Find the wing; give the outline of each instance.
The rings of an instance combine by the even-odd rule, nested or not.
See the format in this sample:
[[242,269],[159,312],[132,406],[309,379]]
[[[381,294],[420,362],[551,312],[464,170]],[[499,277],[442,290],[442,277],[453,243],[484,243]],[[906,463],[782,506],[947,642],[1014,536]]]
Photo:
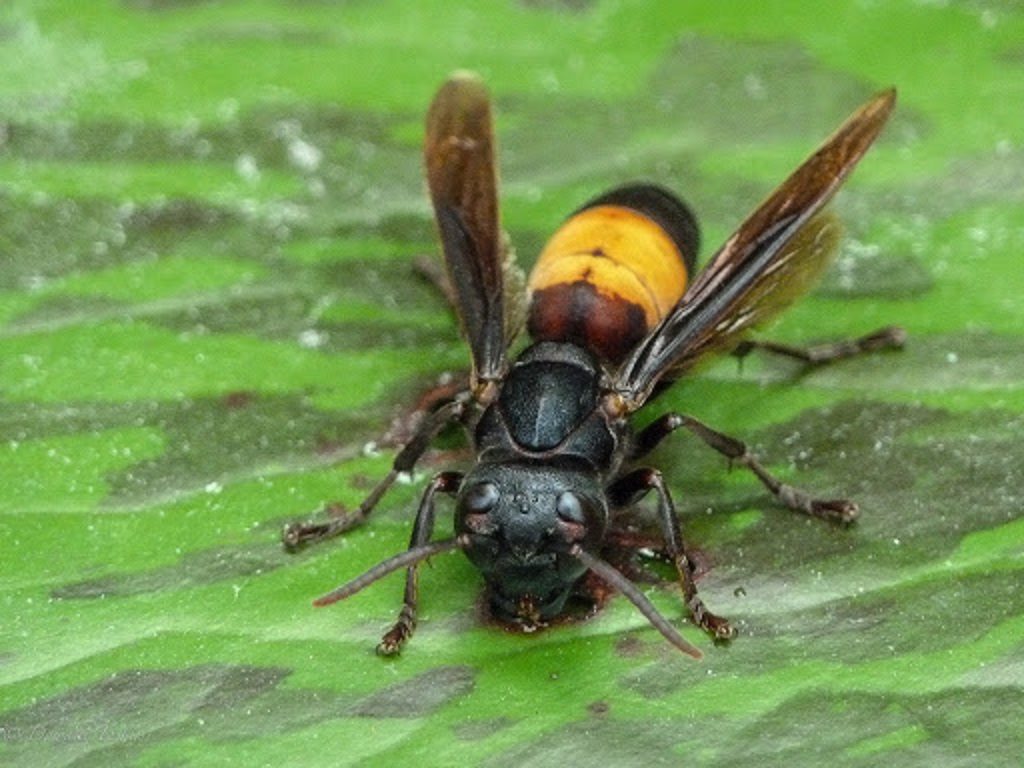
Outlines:
[[895,90],[890,88],[862,106],[744,221],[692,283],[681,300],[635,349],[616,374],[613,386],[627,412],[639,408],[662,378],[675,378],[710,352],[734,348],[745,331],[777,314],[806,290],[825,268],[838,240],[839,226],[833,217],[821,211],[881,131],[895,103]]
[[471,387],[478,397],[494,388],[487,385],[500,379],[506,367],[505,304],[503,293],[503,274],[506,251],[499,224],[493,130],[489,98],[481,81],[469,73],[455,73],[437,92],[427,114],[424,152],[427,179],[443,250],[447,273],[455,294],[457,311],[471,350],[473,368]]

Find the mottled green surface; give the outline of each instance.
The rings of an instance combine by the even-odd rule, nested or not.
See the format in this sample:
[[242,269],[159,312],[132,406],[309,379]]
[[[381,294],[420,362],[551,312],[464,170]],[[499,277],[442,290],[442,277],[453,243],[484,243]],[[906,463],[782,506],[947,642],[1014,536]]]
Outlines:
[[[1024,409],[1024,145],[1024,11],[1020,3],[792,2],[748,3],[524,0],[512,3],[138,0],[7,0],[0,16],[0,763],[21,766],[163,765],[417,765],[1014,766],[1024,751],[1024,523],[1021,519]],[[850,236],[822,287],[774,327],[772,336],[790,341],[850,334],[899,320],[913,335],[906,351],[808,372],[775,360],[723,361],[674,389],[658,406],[683,409],[752,441],[777,473],[804,486],[859,500],[862,523],[844,531],[780,511],[752,479],[681,435],[656,454],[680,504],[685,531],[710,568],[700,583],[707,603],[736,621],[742,637],[717,648],[682,621],[675,591],[651,586],[648,594],[707,654],[698,664],[675,652],[620,598],[591,621],[528,636],[504,634],[478,618],[479,578],[460,555],[440,557],[423,573],[423,624],[402,659],[381,661],[372,649],[400,599],[398,576],[331,610],[313,611],[308,600],[404,546],[422,477],[388,495],[371,524],[333,546],[287,557],[276,542],[280,524],[333,500],[355,505],[391,458],[362,451],[439,374],[467,360],[444,303],[411,271],[412,256],[434,250],[417,149],[424,105],[449,70],[480,70],[498,102],[505,222],[527,263],[558,220],[590,195],[625,178],[651,177],[682,191],[700,212],[711,247],[855,105],[890,83],[900,87],[898,114],[838,202]],[[452,460],[430,455],[424,474]]]

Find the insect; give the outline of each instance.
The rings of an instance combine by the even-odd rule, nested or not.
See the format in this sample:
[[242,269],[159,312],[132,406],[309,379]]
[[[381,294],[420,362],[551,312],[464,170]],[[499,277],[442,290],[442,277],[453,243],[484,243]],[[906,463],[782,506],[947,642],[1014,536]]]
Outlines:
[[[699,236],[694,214],[673,194],[649,183],[620,186],[592,200],[567,219],[542,252],[529,279],[528,329],[533,342],[513,359],[509,349],[518,329],[513,260],[500,226],[491,106],[484,84],[472,74],[456,73],[437,91],[426,117],[425,158],[427,179],[452,295],[472,359],[469,385],[430,412],[397,455],[389,472],[358,507],[319,523],[292,523],[283,533],[290,549],[338,535],[362,523],[399,474],[410,471],[445,424],[460,423],[470,436],[476,460],[468,472],[442,471],[429,481],[418,508],[408,549],[314,601],[323,606],[348,597],[391,572],[406,568],[404,599],[397,621],[380,640],[379,654],[397,654],[416,629],[419,563],[438,553],[460,549],[483,575],[492,616],[530,629],[559,617],[582,580],[592,574],[628,598],[672,645],[695,658],[702,655],[602,553],[624,510],[651,493],[665,553],[675,569],[689,617],[716,640],[734,637],[732,624],[706,608],[696,589],[692,562],[668,487],[659,472],[639,462],[677,428],[688,429],[714,450],[750,470],[785,507],[816,517],[846,524],[858,515],[856,504],[845,499],[819,499],[772,476],[743,443],[681,413],[667,413],[639,431],[630,426],[630,417],[662,390],[711,353],[762,348],[815,364],[904,343],[904,331],[891,326],[854,340],[805,349],[745,340],[746,331],[777,313],[806,291],[827,264],[838,240],[838,223],[824,207],[880,132],[895,103],[895,90],[884,91],[863,105],[742,223],[700,272],[694,272]],[[455,498],[454,536],[434,541],[435,505],[439,493]]]

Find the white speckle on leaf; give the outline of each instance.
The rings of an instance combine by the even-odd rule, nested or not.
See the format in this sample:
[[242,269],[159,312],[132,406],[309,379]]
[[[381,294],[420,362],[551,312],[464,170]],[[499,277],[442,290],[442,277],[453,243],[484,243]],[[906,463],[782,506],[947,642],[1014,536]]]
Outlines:
[[145,76],[149,73],[149,67],[147,62],[143,59],[133,59],[123,63],[119,68],[121,74],[127,79],[139,79]]
[[754,99],[763,99],[766,95],[766,89],[763,81],[760,76],[754,73],[750,73],[745,76],[743,82],[744,89],[748,96]]
[[545,70],[541,76],[541,86],[543,90],[549,93],[558,93],[561,89],[561,84],[557,74],[550,70]]
[[295,137],[288,142],[287,149],[289,158],[292,164],[304,171],[311,172],[318,169],[323,159],[323,154],[321,150],[314,145],[299,137]]
[[217,107],[218,118],[226,121],[235,120],[239,112],[239,103],[237,99],[229,98],[220,102]]
[[980,244],[987,242],[989,238],[989,233],[987,229],[980,227],[972,227],[967,230],[967,234],[973,242]]
[[301,347],[309,349],[314,349],[322,347],[327,341],[329,337],[327,333],[316,329],[306,329],[299,334],[298,338],[298,342]]
[[255,158],[251,154],[243,153],[236,158],[235,165],[235,171],[242,179],[249,183],[254,183],[260,180],[261,173]]

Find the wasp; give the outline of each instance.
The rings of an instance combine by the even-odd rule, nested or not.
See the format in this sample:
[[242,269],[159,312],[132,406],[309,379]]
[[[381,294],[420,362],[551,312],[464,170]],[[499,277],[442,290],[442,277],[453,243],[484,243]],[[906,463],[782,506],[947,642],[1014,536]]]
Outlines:
[[[384,656],[398,653],[417,627],[418,565],[438,553],[460,549],[483,575],[490,612],[498,620],[532,630],[560,617],[584,580],[596,578],[626,597],[674,647],[698,659],[701,655],[604,554],[627,509],[652,494],[663,553],[673,566],[690,619],[718,641],[734,637],[734,626],[705,607],[695,585],[694,564],[663,474],[640,461],[673,432],[683,427],[733,462],[750,470],[782,505],[814,517],[847,524],[859,514],[856,504],[846,499],[820,499],[773,476],[741,441],[717,431],[689,415],[667,412],[642,429],[631,427],[631,417],[660,392],[714,352],[744,354],[759,347],[816,364],[903,344],[904,330],[893,325],[850,341],[804,348],[747,340],[747,332],[785,308],[815,282],[836,249],[840,227],[826,205],[881,131],[895,104],[895,90],[884,91],[859,108],[740,225],[699,272],[695,268],[700,233],[693,213],[676,195],[647,182],[620,186],[587,202],[563,223],[540,254],[523,293],[500,221],[491,103],[484,84],[472,73],[455,73],[437,92],[426,116],[425,169],[450,292],[472,358],[468,386],[430,410],[395,458],[391,469],[356,510],[336,512],[328,521],[286,525],[283,541],[291,549],[335,536],[362,524],[397,477],[410,471],[444,426],[457,422],[467,432],[476,458],[468,472],[442,471],[429,480],[419,504],[408,548],[315,601],[319,607],[347,598],[392,572],[407,569],[401,613],[377,647]],[[454,496],[454,536],[434,540],[437,496]],[[514,358],[509,348],[524,323],[532,342]]]

